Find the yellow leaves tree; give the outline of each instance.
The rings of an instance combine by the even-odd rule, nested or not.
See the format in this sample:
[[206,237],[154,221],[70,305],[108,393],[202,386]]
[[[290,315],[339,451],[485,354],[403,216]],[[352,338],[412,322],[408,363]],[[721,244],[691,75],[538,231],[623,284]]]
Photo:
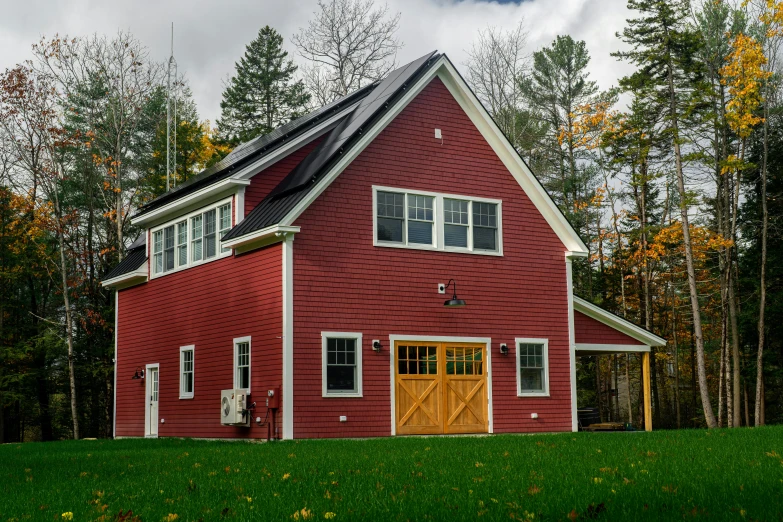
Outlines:
[[728,86],[731,98],[727,104],[726,115],[729,126],[743,141],[749,137],[754,127],[764,120],[756,114],[758,109],[762,102],[762,84],[773,74],[764,69],[767,59],[759,42],[753,37],[740,33],[733,38],[731,44],[731,51],[728,57],[728,62],[721,70],[723,84]]

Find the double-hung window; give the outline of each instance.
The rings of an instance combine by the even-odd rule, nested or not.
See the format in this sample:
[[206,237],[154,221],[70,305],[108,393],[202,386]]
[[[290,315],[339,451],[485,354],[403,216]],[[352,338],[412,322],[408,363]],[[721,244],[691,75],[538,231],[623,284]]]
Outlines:
[[322,368],[322,396],[327,397],[362,397],[362,360],[361,351],[362,333],[322,332],[322,349],[323,353]]
[[171,271],[175,268],[175,229],[174,224],[153,232],[153,268],[155,274]]
[[234,389],[243,389],[250,394],[251,372],[251,337],[234,338]]
[[184,346],[180,348],[180,399],[189,399],[194,397],[194,345]]
[[517,380],[519,396],[549,396],[548,377],[548,339],[523,339],[517,338],[516,342],[517,360]]
[[158,227],[152,230],[152,276],[156,276],[230,255],[232,249],[221,247],[220,240],[232,227],[232,202],[224,200],[218,203],[183,216],[172,222]]
[[500,201],[474,197],[424,192],[417,192],[374,186],[374,205],[375,245],[447,251],[502,255]]

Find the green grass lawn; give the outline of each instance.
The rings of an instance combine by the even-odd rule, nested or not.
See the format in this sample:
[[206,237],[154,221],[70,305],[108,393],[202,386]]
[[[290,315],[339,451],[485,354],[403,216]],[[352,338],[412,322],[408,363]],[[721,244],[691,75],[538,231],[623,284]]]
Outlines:
[[70,511],[74,521],[101,520],[374,520],[648,520],[701,518],[773,521],[783,519],[783,426],[739,430],[547,435],[279,442],[266,444],[165,439],[9,444],[0,447],[0,520],[64,520]]

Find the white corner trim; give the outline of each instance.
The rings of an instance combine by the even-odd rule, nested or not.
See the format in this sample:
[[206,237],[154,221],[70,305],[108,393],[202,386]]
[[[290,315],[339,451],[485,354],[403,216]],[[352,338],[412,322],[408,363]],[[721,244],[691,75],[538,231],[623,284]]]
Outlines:
[[574,346],[577,352],[599,352],[603,353],[608,352],[626,353],[630,352],[634,353],[641,352],[650,352],[652,348],[648,345],[637,345],[615,344],[578,343]]
[[666,346],[666,340],[642,328],[587,301],[576,296],[573,296],[574,310],[581,313],[629,336],[643,344],[653,346]]
[[[322,397],[327,398],[359,398],[363,397],[362,343],[363,335],[359,332],[343,332],[321,331],[322,345]],[[327,381],[326,377],[328,360],[327,359],[327,342],[329,338],[335,338],[352,339],[356,340],[355,367],[356,365],[356,390],[351,392],[329,392],[327,389]]]
[[229,195],[237,190],[237,187],[243,187],[250,184],[250,179],[238,179],[231,177],[211,184],[181,198],[175,200],[149,212],[131,218],[132,224],[137,226],[146,225],[166,219],[172,214],[183,210],[193,205],[199,204],[203,200],[210,197],[220,195],[224,197]]
[[[550,341],[546,338],[515,338],[515,348],[517,392],[518,397],[550,397],[550,380],[549,375],[550,371],[548,345]],[[539,344],[543,345],[544,378],[542,391],[523,391],[521,388],[521,376],[520,357],[521,357],[519,345],[526,344]]]
[[101,281],[101,285],[106,288],[114,288],[118,290],[146,282],[148,278],[148,260],[145,260],[139,268],[132,272],[129,272],[113,278]]
[[293,258],[293,244],[294,236],[290,234],[285,236],[282,246],[282,265],[283,319],[283,341],[282,346],[283,356],[282,395],[283,439],[294,439],[293,411],[294,403],[293,335],[294,331],[293,324],[294,319],[293,314],[293,269],[294,265]]
[[248,387],[244,389],[249,396],[251,394],[253,373],[252,368],[252,336],[244,336],[233,339],[233,359],[232,363],[233,379],[233,383],[232,388],[239,389],[237,379],[238,375],[237,368],[237,345],[241,343],[248,343]]
[[286,234],[297,233],[301,230],[299,226],[285,226],[277,224],[233,239],[225,241],[221,241],[222,246],[228,248],[239,249],[257,242],[262,243],[266,240],[271,239],[275,242],[283,241]]
[[389,341],[390,363],[390,391],[391,413],[391,435],[396,437],[396,401],[395,370],[396,364],[395,355],[395,343],[399,341],[418,342],[416,341],[429,342],[448,342],[484,344],[486,348],[486,356],[487,394],[488,408],[487,412],[488,418],[488,433],[494,433],[494,416],[492,386],[491,355],[492,339],[487,337],[432,336],[424,335],[413,335],[389,334]]
[[572,419],[572,431],[577,432],[579,427],[578,416],[576,368],[575,341],[574,304],[572,267],[573,268],[572,258],[567,255],[565,260],[566,270],[567,299],[568,317],[569,345],[569,364],[570,386],[570,395]]
[[117,388],[118,344],[118,319],[119,297],[119,291],[115,289],[115,313],[114,352],[114,365],[113,388],[113,397],[112,426],[112,437],[116,439],[116,423],[117,413],[116,408]]
[[[195,392],[195,345],[180,346],[179,386],[179,399],[183,400],[186,399],[193,399]],[[190,351],[193,353],[192,358],[193,389],[191,392],[183,392],[183,382],[182,377],[184,372],[183,363],[183,352]]]

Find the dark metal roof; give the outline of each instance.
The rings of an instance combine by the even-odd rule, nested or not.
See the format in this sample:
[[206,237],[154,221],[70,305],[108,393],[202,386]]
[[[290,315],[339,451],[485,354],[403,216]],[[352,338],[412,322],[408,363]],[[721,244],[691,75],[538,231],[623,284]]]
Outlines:
[[[125,258],[104,277],[103,280],[109,280],[134,271],[141,267],[146,260],[146,244],[144,240],[139,247],[138,246],[129,250]],[[132,246],[137,244],[140,241],[137,239]],[[141,237],[145,237],[143,233]]]
[[281,126],[270,133],[239,145],[235,149],[219,162],[176,187],[163,194],[140,208],[134,217],[142,215],[152,210],[204,187],[228,177],[236,170],[271,153],[289,140],[298,136],[350,106],[371,92],[377,84],[375,83],[364,87],[308,114]]
[[249,213],[247,217],[224,236],[223,240],[230,240],[279,223],[309,192],[320,178],[334,165],[339,158],[354,146],[363,133],[370,129],[386,111],[398,101],[408,86],[417,80],[421,75],[437,58],[436,52],[432,52],[393,71],[379,83],[359,103],[300,164],[295,167],[267,197]]

